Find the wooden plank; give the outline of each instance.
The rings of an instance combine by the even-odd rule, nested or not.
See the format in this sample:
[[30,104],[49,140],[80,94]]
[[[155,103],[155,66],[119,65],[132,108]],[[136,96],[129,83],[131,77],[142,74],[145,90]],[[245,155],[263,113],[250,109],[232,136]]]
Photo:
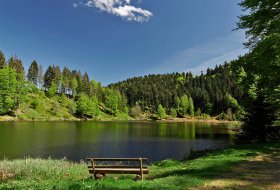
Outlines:
[[[91,158],[87,158],[88,161],[94,160],[95,161],[139,161],[140,158]],[[145,158],[141,158],[143,161],[147,161],[149,159]]]
[[[95,168],[138,168],[139,170],[140,166],[138,165],[95,165]],[[142,168],[149,168],[147,166],[143,166]]]
[[[134,169],[128,168],[97,168],[93,171],[94,170],[90,170],[88,171],[92,174],[94,173],[98,174],[96,173],[107,174],[141,174],[140,168],[136,169],[135,167]],[[149,172],[149,170],[148,169],[144,169],[142,170],[143,174],[148,174]]]

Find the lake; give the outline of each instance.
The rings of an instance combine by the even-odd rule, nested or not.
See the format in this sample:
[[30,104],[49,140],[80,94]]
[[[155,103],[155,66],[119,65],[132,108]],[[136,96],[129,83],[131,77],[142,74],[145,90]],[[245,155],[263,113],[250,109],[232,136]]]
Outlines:
[[148,122],[129,121],[112,121],[104,122],[90,121],[86,122],[0,122],[0,159],[7,158],[12,159],[19,158],[23,158],[27,156],[34,157],[46,158],[50,157],[59,159],[65,157],[70,160],[79,161],[89,156],[94,157],[146,157],[152,162],[169,158],[174,159],[182,159],[188,157],[192,150],[201,150],[222,148],[231,144],[232,138],[226,124],[192,123]]

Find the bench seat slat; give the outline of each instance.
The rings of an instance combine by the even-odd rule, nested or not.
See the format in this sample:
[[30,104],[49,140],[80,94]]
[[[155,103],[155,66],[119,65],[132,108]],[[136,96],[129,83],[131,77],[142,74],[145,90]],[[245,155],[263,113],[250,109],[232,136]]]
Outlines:
[[[95,161],[138,161],[141,159],[139,158],[87,158],[88,161],[94,160]],[[141,158],[142,161],[146,161],[149,159],[145,158]]]
[[[139,165],[97,165],[95,166],[96,170],[98,168],[134,168],[139,169],[140,167]],[[149,168],[146,166],[144,166],[141,168],[145,169]],[[88,166],[88,168],[93,168],[92,166]]]
[[[141,172],[139,168],[138,169],[136,168],[96,168],[95,171],[95,173],[104,173],[108,174],[106,173],[117,174],[139,174]],[[146,168],[144,169],[143,167],[143,174],[148,174],[149,172],[150,171]],[[93,170],[89,170],[89,171],[92,175],[94,172]]]

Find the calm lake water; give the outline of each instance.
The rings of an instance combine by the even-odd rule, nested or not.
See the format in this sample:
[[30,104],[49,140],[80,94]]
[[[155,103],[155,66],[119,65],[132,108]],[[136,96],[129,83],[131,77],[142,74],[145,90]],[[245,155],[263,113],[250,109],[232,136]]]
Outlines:
[[146,157],[151,161],[156,161],[169,158],[178,159],[182,159],[189,156],[191,150],[198,150],[222,148],[233,142],[226,125],[221,124],[217,125],[202,123],[172,123],[150,122],[117,122],[113,121],[111,122],[0,122],[0,160],[5,157],[10,159],[19,158],[23,158],[26,156],[46,158],[50,157],[59,159],[65,157],[70,160],[77,161],[84,159],[89,156],[96,157]]

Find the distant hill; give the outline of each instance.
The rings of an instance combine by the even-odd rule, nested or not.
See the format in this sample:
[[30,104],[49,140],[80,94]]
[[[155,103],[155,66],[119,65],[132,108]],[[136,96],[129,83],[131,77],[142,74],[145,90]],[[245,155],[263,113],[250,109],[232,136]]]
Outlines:
[[157,106],[161,103],[169,112],[172,108],[176,109],[178,106],[178,99],[184,95],[192,98],[194,103],[195,111],[209,114],[213,116],[224,112],[225,113],[229,111],[236,112],[236,105],[230,105],[237,102],[241,99],[243,93],[241,89],[237,84],[236,80],[230,69],[229,64],[225,63],[224,65],[217,66],[213,69],[208,69],[206,74],[202,74],[198,76],[194,76],[192,73],[189,73],[154,74],[141,77],[135,77],[114,84],[110,84],[109,87],[119,91],[127,98],[128,107],[132,107],[138,104],[145,111],[156,112]]

